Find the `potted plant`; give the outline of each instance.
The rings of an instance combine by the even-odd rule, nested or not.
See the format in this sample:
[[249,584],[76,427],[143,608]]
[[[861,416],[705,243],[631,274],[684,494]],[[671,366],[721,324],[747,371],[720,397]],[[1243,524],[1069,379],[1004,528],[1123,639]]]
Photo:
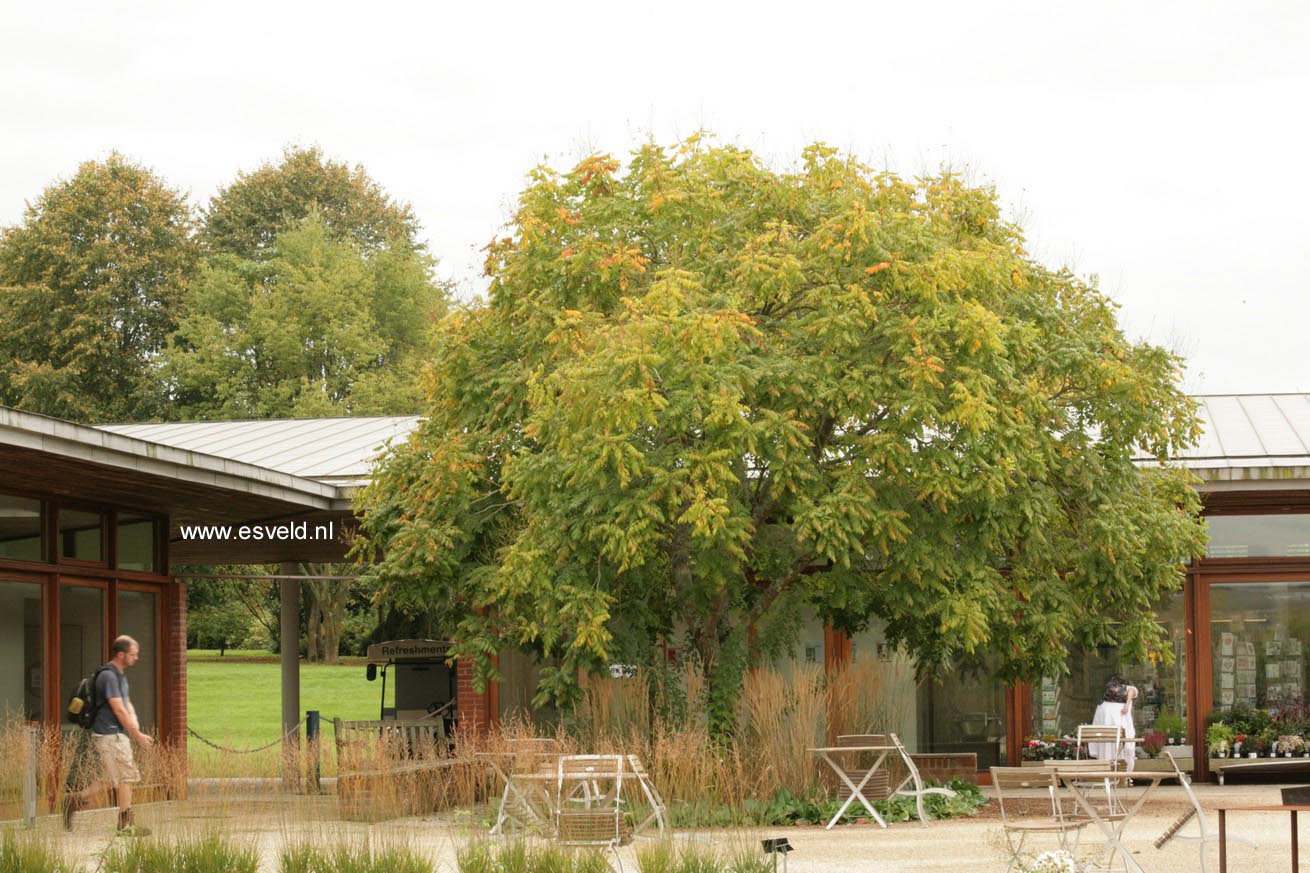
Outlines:
[[1140,745],[1143,751],[1151,758],[1157,758],[1168,741],[1168,736],[1159,730],[1151,730],[1144,733]]
[[1229,727],[1221,723],[1217,723],[1210,726],[1206,731],[1205,738],[1207,750],[1212,756],[1222,758],[1227,757],[1230,746],[1234,739],[1234,731]]
[[1187,725],[1185,720],[1180,716],[1176,714],[1168,707],[1162,707],[1155,723],[1155,729],[1166,735],[1169,745],[1181,745],[1186,743],[1187,735]]
[[1053,758],[1052,745],[1038,738],[1030,737],[1025,740],[1021,753],[1022,759],[1025,762],[1041,762]]
[[1300,754],[1304,751],[1305,745],[1304,740],[1299,735],[1280,735],[1278,739],[1278,748],[1285,757],[1293,757]]

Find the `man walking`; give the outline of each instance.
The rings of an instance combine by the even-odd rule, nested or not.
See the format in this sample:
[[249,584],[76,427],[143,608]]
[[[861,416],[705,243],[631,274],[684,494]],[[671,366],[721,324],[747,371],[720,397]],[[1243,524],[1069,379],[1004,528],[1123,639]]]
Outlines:
[[111,659],[95,679],[95,697],[97,707],[91,729],[93,746],[100,762],[102,777],[80,792],[69,792],[64,799],[64,826],[71,830],[74,814],[88,805],[109,786],[115,788],[119,812],[117,830],[124,835],[146,835],[148,830],[135,825],[131,803],[133,783],[141,781],[133,756],[129,736],[145,749],[153,746],[153,739],[141,731],[138,719],[130,700],[125,670],[138,662],[139,644],[130,636],[119,636],[111,645]]

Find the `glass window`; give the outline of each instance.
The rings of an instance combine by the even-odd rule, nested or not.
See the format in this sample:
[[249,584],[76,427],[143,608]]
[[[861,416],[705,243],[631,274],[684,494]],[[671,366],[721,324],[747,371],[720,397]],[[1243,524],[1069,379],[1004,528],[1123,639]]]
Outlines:
[[65,585],[60,587],[60,701],[67,701],[75,690],[80,679],[90,675],[108,659],[108,647],[104,638],[105,616],[105,593],[101,588]]
[[150,516],[119,513],[117,524],[117,559],[119,568],[147,572],[156,572],[156,528],[154,518]]
[[118,597],[118,634],[132,636],[138,642],[140,649],[139,658],[135,666],[129,669],[126,674],[129,684],[129,697],[134,707],[143,730],[150,731],[157,723],[157,692],[158,642],[156,628],[157,597],[153,592],[125,591],[120,590]]
[[1207,550],[1207,558],[1310,556],[1310,514],[1268,514],[1264,515],[1224,515],[1207,517],[1210,540]]
[[1078,725],[1089,723],[1103,698],[1107,679],[1116,675],[1140,689],[1133,713],[1138,736],[1156,726],[1162,712],[1186,720],[1187,691],[1186,637],[1183,593],[1174,591],[1156,610],[1157,620],[1164,626],[1167,639],[1171,642],[1175,659],[1172,665],[1157,663],[1138,664],[1122,660],[1116,647],[1108,646],[1073,650],[1067,660],[1068,674],[1058,677],[1045,677],[1033,685],[1033,736],[1075,736]]
[[102,536],[102,517],[99,513],[60,508],[59,516],[60,555],[64,558],[88,561],[104,561],[104,554]]
[[42,503],[38,500],[9,496],[0,496],[0,557],[36,561],[46,560],[42,545]]
[[39,721],[43,715],[42,697],[43,677],[43,630],[42,585],[35,583],[0,581],[0,718]]
[[1302,582],[1243,584],[1213,584],[1210,589],[1213,698],[1215,710],[1227,709],[1238,703],[1266,707],[1290,699],[1300,698],[1306,685],[1305,651],[1310,642],[1310,581]]
[[[914,658],[887,642],[883,623],[875,619],[866,630],[852,637],[850,671],[859,695],[875,701],[870,717],[860,719],[864,724],[847,726],[850,732],[895,732],[912,752],[977,752],[979,768],[1004,759],[1003,730],[995,729],[1004,713],[1004,688],[998,685],[1001,704],[993,709],[989,701],[977,701],[971,693],[977,683],[989,688],[992,683],[988,677],[971,676],[960,681],[944,676],[944,684],[925,683],[921,688],[916,679]],[[982,727],[939,724],[938,719],[953,719],[980,711],[996,718]],[[985,741],[998,735],[1002,738],[999,752]],[[950,700],[952,694],[962,695],[958,700]]]
[[920,686],[918,694],[919,741],[917,751],[927,753],[976,753],[979,770],[1006,765],[1005,685],[992,678],[992,670],[984,666],[952,670]]

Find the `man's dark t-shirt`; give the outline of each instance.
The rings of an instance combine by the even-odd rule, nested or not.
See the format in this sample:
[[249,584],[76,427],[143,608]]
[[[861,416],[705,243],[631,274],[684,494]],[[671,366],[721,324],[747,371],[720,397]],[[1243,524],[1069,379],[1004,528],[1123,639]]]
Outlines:
[[124,674],[111,662],[106,670],[101,671],[96,680],[96,698],[99,708],[92,725],[92,733],[104,735],[108,734],[125,733],[125,729],[120,723],[108,702],[110,698],[118,697],[126,707],[129,700],[129,684]]

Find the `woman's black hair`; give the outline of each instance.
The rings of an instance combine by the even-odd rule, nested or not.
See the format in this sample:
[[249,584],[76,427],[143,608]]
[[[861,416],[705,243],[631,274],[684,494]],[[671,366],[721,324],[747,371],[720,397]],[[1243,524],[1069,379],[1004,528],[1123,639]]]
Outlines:
[[1112,676],[1107,682],[1103,700],[1110,702],[1125,703],[1128,698],[1128,686],[1122,679],[1117,676]]

